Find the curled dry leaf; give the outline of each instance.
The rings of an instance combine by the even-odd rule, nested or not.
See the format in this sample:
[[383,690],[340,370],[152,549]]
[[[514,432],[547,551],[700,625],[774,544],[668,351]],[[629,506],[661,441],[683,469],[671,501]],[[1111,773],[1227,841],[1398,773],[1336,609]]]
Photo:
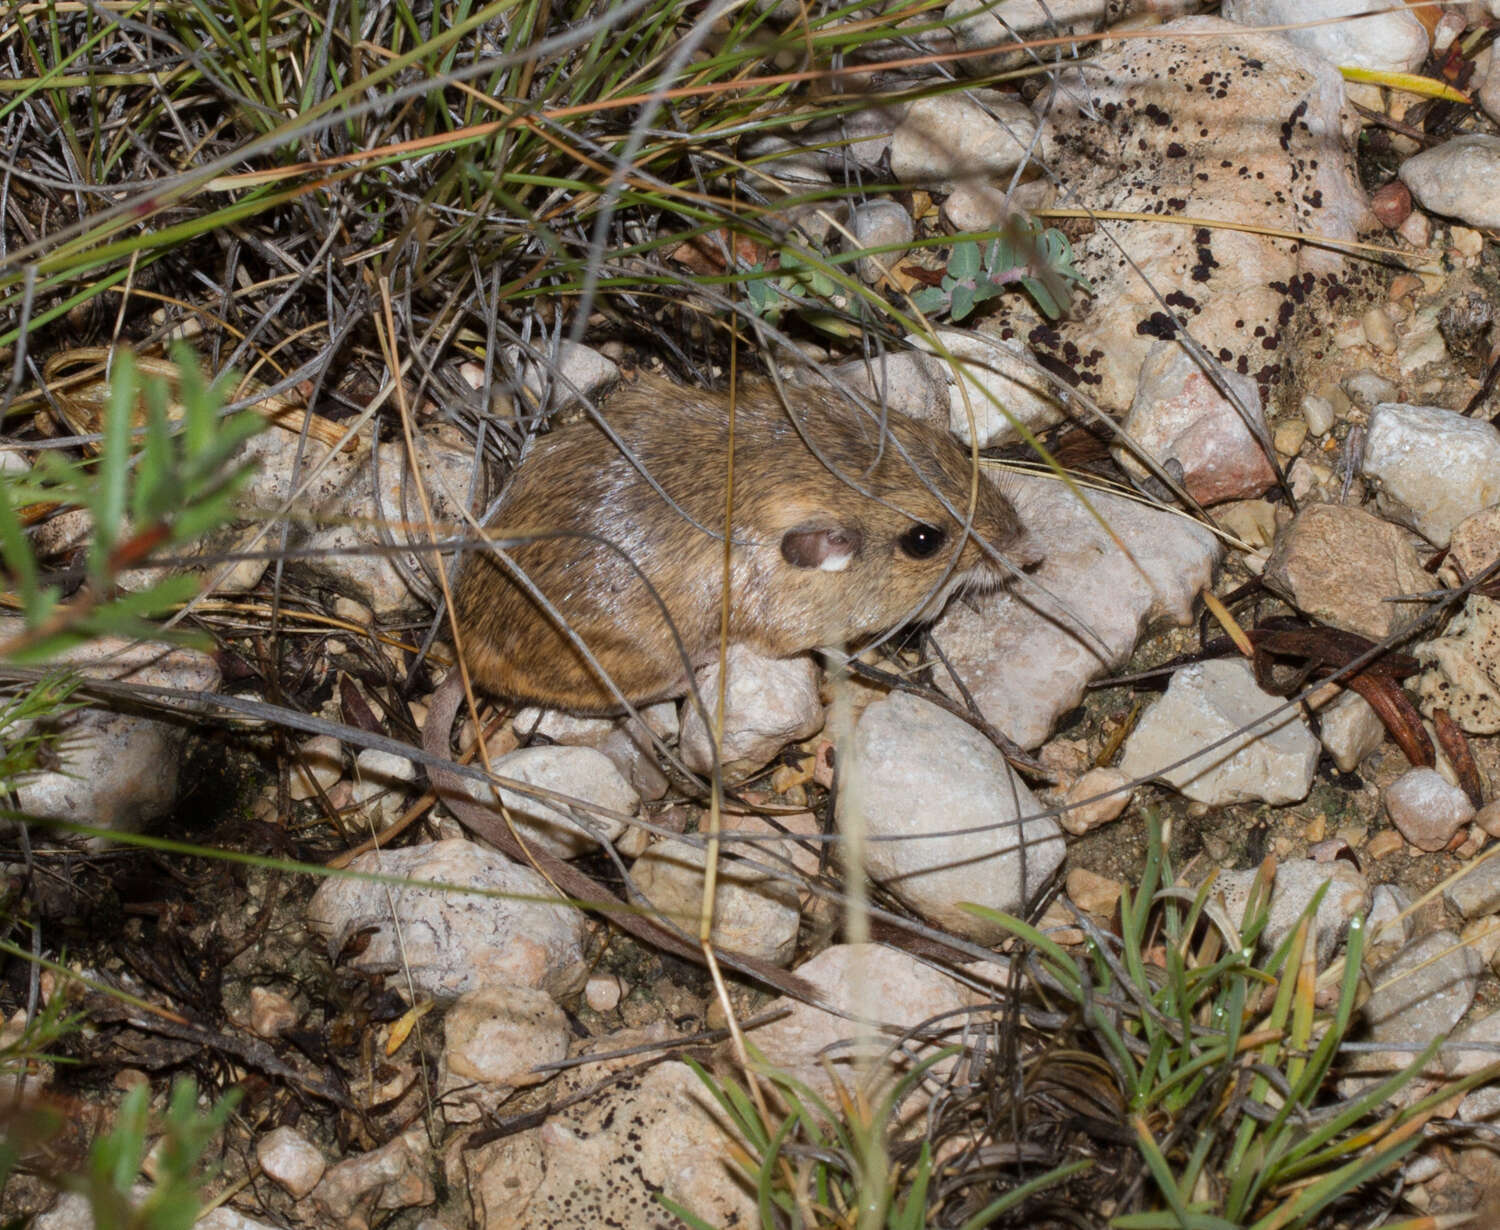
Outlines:
[[1432,714],[1433,725],[1437,735],[1438,743],[1458,777],[1458,783],[1476,809],[1484,805],[1482,784],[1478,768],[1465,735],[1463,731],[1444,708],[1436,708]]
[[748,235],[732,233],[723,227],[709,233],[692,237],[669,253],[669,258],[684,266],[692,273],[705,276],[726,273],[726,252],[732,251],[737,265],[742,268],[758,265],[767,260],[767,248]]

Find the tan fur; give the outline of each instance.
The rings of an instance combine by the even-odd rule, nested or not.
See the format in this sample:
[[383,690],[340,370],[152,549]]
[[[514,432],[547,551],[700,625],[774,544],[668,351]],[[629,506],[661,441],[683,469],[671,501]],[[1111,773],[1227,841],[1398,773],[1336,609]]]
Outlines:
[[[773,658],[847,643],[938,612],[942,599],[962,585],[992,588],[1006,576],[926,487],[918,472],[963,516],[970,502],[969,453],[945,433],[892,412],[884,425],[828,394],[795,388],[792,407],[822,461],[809,449],[770,385],[742,385],[735,407],[733,538],[730,574],[731,638]],[[622,555],[582,535],[608,540],[634,561],[666,605],[694,669],[717,655],[720,625],[729,397],[643,377],[621,389],[602,409],[608,423],[668,496],[708,534],[670,507],[592,421],[564,427],[540,439],[513,477],[488,532],[497,538],[548,534],[504,553],[551,602],[632,703],[647,703],[683,692],[687,673],[660,607]],[[461,572],[454,600],[469,667],[482,687],[501,696],[581,713],[617,712],[620,705],[554,623],[490,550],[472,555]],[[1015,510],[993,481],[980,478],[973,531],[1015,564],[1036,559]],[[860,549],[840,572],[795,567],[782,556],[783,534],[808,527],[858,535]],[[915,560],[901,549],[900,538],[916,523],[943,526],[948,541],[931,559]]]

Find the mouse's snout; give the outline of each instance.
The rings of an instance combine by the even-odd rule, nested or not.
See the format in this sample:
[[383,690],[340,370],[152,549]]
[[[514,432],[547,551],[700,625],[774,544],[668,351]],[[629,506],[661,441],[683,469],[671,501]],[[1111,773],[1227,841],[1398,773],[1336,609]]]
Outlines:
[[1005,560],[1013,566],[1023,571],[1032,572],[1046,560],[1045,552],[1037,536],[1028,530],[1023,530],[1018,538],[1001,549],[1001,554]]

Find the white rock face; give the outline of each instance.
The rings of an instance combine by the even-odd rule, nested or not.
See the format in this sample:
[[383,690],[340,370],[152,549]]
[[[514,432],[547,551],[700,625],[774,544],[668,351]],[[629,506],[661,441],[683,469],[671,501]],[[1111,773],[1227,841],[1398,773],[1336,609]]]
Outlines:
[[1470,1049],[1444,1049],[1442,1062],[1449,1076],[1458,1077],[1474,1073],[1500,1060],[1500,1012],[1494,1012],[1467,1025],[1452,1038],[1449,1042],[1471,1044]]
[[1313,504],[1305,506],[1279,535],[1262,574],[1265,584],[1305,613],[1329,625],[1378,641],[1426,613],[1423,605],[1391,600],[1432,589],[1432,578],[1425,571],[1406,530],[1354,507],[1334,504]]
[[[1369,911],[1372,891],[1366,879],[1349,863],[1340,859],[1325,863],[1309,859],[1295,859],[1279,863],[1272,889],[1269,920],[1260,940],[1260,951],[1270,953],[1294,930],[1319,887],[1329,884],[1315,916],[1316,948],[1320,967],[1326,967],[1336,954],[1352,919]],[[1221,892],[1231,921],[1240,924],[1256,873],[1254,869],[1222,871],[1215,881],[1216,891]]]
[[472,1122],[497,1109],[515,1089],[545,1082],[555,1073],[532,1071],[538,1066],[559,1061],[567,1055],[572,1034],[565,1014],[546,992],[524,987],[496,986],[479,988],[460,997],[444,1016],[443,1076],[440,1085],[444,1115],[449,1123]]
[[1500,731],[1500,605],[1475,592],[1466,599],[1464,607],[1449,623],[1444,635],[1416,646],[1412,654],[1428,666],[1416,683],[1421,708],[1429,717],[1438,708],[1446,709],[1454,720],[1469,734],[1492,734]]
[[1320,740],[1341,773],[1353,772],[1364,759],[1383,744],[1386,732],[1384,725],[1369,703],[1354,692],[1345,692],[1320,712]]
[[[467,840],[453,839],[391,851],[371,851],[352,862],[350,870],[398,876],[544,900],[511,900],[502,896],[338,878],[324,881],[309,904],[308,926],[327,940],[331,957],[335,959],[354,932],[370,930],[369,943],[350,963],[357,968],[385,974],[408,968],[417,990],[444,1001],[486,985],[537,987],[561,998],[578,990],[585,981],[583,914],[572,906],[545,903],[555,892],[541,876]],[[401,927],[399,942],[392,914]]]
[[1500,912],[1500,859],[1493,854],[1487,854],[1483,857],[1477,858],[1444,891],[1444,901],[1466,919],[1480,919]]
[[[1500,506],[1491,506],[1472,514],[1457,525],[1452,532],[1447,563],[1461,566],[1464,578],[1473,578],[1500,558]],[[1455,571],[1451,583],[1457,584],[1458,575]]]
[[[1165,695],[1147,711],[1127,741],[1119,767],[1130,776],[1161,779],[1196,801],[1213,804],[1258,800],[1276,804],[1298,801],[1308,794],[1318,755],[1318,744],[1294,706],[1268,718],[1264,715],[1285,703],[1257,687],[1251,666],[1240,660],[1214,660],[1191,665],[1176,671]],[[1229,741],[1176,766],[1190,751],[1228,737]],[[1244,734],[1235,734],[1243,726],[1251,727]]]
[[[943,363],[934,356],[911,350],[874,356],[867,362],[861,358],[831,367],[828,373],[835,388],[845,385],[854,392],[869,398],[881,406],[904,413],[919,420],[946,427],[949,421],[949,386]],[[804,373],[815,378],[822,373]]]
[[1402,946],[1410,939],[1411,925],[1410,915],[1403,916],[1411,904],[1408,895],[1397,886],[1382,884],[1374,887],[1371,896],[1371,906],[1366,918],[1368,942],[1372,948],[1389,945]]
[[1441,408],[1386,402],[1375,407],[1370,420],[1362,467],[1363,476],[1375,486],[1378,504],[1384,516],[1412,528],[1437,547],[1447,546],[1454,528],[1473,512],[1500,502],[1500,431],[1482,419],[1473,419]]
[[[810,737],[823,726],[817,666],[805,655],[787,659],[766,659],[743,645],[731,645],[727,654],[728,677],[726,686],[721,754],[726,780],[741,780],[768,764],[787,743]],[[682,706],[680,745],[683,762],[696,772],[708,773],[713,766],[712,736],[690,698]],[[713,663],[696,674],[699,693],[712,721],[718,694],[718,663]]]
[[[187,727],[100,708],[87,707],[59,716],[53,724],[61,733],[59,770],[33,772],[20,778],[16,789],[20,812],[111,830],[134,831],[167,813],[177,800],[180,763]],[[112,636],[60,654],[56,661],[92,678],[207,693],[218,692],[222,676],[212,656],[156,642],[134,643]],[[0,619],[0,643],[21,632],[20,619]]]
[[551,406],[558,409],[578,405],[578,391],[590,399],[613,386],[621,378],[618,366],[605,356],[587,346],[562,339],[558,353],[539,362],[523,354],[519,346],[507,346],[504,352],[507,362],[519,372],[524,391],[538,401],[551,386]]
[[1459,829],[1473,818],[1475,810],[1462,789],[1448,783],[1435,769],[1418,767],[1409,770],[1387,788],[1384,801],[1388,815],[1405,838],[1420,849],[1431,852],[1444,849]]
[[[1053,37],[1058,33],[1081,33],[1103,28],[1106,7],[1102,0],[1066,0],[1045,4],[1038,0],[953,0],[943,12],[944,24],[950,27],[959,51],[996,48],[992,54],[958,61],[962,70],[980,76],[1029,62],[1031,55],[1013,46],[1018,40],[1033,37]],[[1031,54],[1044,61],[1077,55],[1079,47],[1044,47]]]
[[[374,540],[372,525],[385,525],[397,544],[426,540],[423,509],[415,491],[418,477],[410,475],[404,447],[381,446],[378,469],[368,453],[358,454],[362,459],[339,493],[321,506],[309,503],[298,508],[314,525],[326,521],[324,528],[314,528],[299,545],[329,554],[297,562],[298,568],[361,600],[380,618],[405,610],[422,601],[422,595],[414,595],[405,577],[423,575],[417,552],[395,557],[366,550]],[[415,434],[421,482],[428,492],[436,526],[464,524],[459,505],[466,498],[474,462],[473,448],[452,430],[440,424]],[[421,553],[430,562],[431,551]]]
[[1500,226],[1500,138],[1482,133],[1456,137],[1406,160],[1399,173],[1418,201],[1430,212],[1456,218],[1473,227],[1489,229]]
[[988,90],[930,96],[913,101],[894,133],[890,151],[891,170],[898,183],[950,188],[960,182],[992,178],[1013,170],[1027,154],[1035,136],[1036,122],[1029,108],[1011,96]]
[[[1221,10],[1225,19],[1248,26],[1299,23],[1335,17],[1348,17],[1352,20],[1308,28],[1279,31],[1280,36],[1338,66],[1402,72],[1417,69],[1429,53],[1429,40],[1424,26],[1397,0],[1376,0],[1375,4],[1356,0],[1225,0]],[[1377,16],[1354,17],[1382,7],[1387,10]]]
[[418,1126],[393,1139],[380,1148],[350,1157],[330,1168],[310,1198],[324,1217],[322,1224],[353,1226],[369,1225],[371,1210],[407,1209],[433,1203],[437,1197],[429,1176],[431,1166],[425,1128]]
[[368,748],[360,751],[355,762],[355,777],[352,795],[355,802],[361,804],[372,804],[377,810],[381,819],[393,819],[401,813],[409,799],[408,787],[416,780],[417,767],[410,759],[391,752]]
[[[940,644],[987,719],[1025,748],[1044,743],[1056,718],[1080,702],[1086,682],[1126,662],[1146,624],[1159,619],[1190,623],[1196,594],[1210,581],[1220,551],[1215,537],[1191,520],[1100,492],[1087,492],[1088,507],[1057,481],[1039,476],[1005,475],[998,478],[1028,526],[1045,527],[1043,564],[1008,591],[977,598],[971,605],[952,602],[934,628]],[[938,684],[952,696],[957,692],[941,673]],[[1129,556],[1114,543],[1110,531],[1124,543]],[[1110,529],[1101,528],[1090,506]]]
[[614,721],[608,718],[584,717],[535,706],[527,706],[518,710],[512,720],[512,728],[524,742],[538,735],[556,744],[593,747],[615,727]]
[[1067,808],[1058,819],[1061,827],[1071,835],[1080,836],[1117,818],[1131,800],[1130,778],[1118,769],[1102,766],[1088,770],[1069,786],[1065,793],[1064,802]]
[[608,719],[584,717],[528,706],[518,711],[512,723],[513,728],[525,741],[539,734],[554,743],[593,748],[606,756],[642,799],[658,800],[665,794],[668,784],[658,767],[652,733],[667,742],[677,739],[678,719],[675,702],[666,701],[640,710],[640,722],[632,718]]
[[236,460],[257,462],[240,493],[236,504],[248,519],[259,520],[275,513],[311,473],[322,466],[306,492],[297,499],[299,512],[315,515],[349,497],[359,466],[359,453],[342,451],[330,457],[330,448],[310,437],[303,447],[300,467],[296,465],[299,443],[298,433],[270,429],[250,438],[236,455]]
[[[1064,413],[1046,380],[1024,361],[1018,344],[941,329],[934,337],[953,359],[953,364],[935,349],[930,341],[914,334],[905,339],[921,351],[933,353],[936,373],[946,389],[946,426],[966,445],[977,438],[980,449],[1020,440],[1019,424],[1034,434],[1062,420]],[[955,379],[955,363],[963,381]]]
[[[591,807],[633,816],[640,807],[639,796],[608,757],[592,747],[556,745],[517,749],[491,762],[494,775],[578,799],[583,806],[570,810],[499,786],[498,793],[523,839],[560,858],[572,858],[598,847],[600,839],[614,841],[628,827],[622,820],[590,811]],[[495,792],[487,784],[465,778],[465,791],[480,805],[494,809]]]
[[[1463,1017],[1474,999],[1483,965],[1476,953],[1462,943],[1455,933],[1444,930],[1427,934],[1404,947],[1395,957],[1371,973],[1372,993],[1362,1008],[1372,1042],[1410,1044],[1416,1049],[1353,1055],[1350,1068],[1363,1073],[1389,1073],[1408,1067],[1425,1044],[1450,1032]],[[1402,1090],[1403,1096],[1410,1097],[1410,1090]]]
[[[850,247],[860,250],[895,245],[908,245],[914,236],[914,224],[910,213],[897,200],[886,198],[859,204],[851,210],[849,226],[854,242]],[[893,271],[906,254],[905,246],[862,258],[856,262],[856,272],[863,281],[874,284],[884,275]]]
[[907,104],[903,102],[881,103],[823,120],[814,120],[799,135],[807,146],[835,143],[822,151],[828,171],[841,172],[846,158],[867,169],[876,169],[890,147],[894,131],[906,113]]
[[[865,833],[867,873],[936,925],[986,944],[1003,937],[1004,929],[958,908],[965,901],[1012,913],[1023,912],[1059,867],[1066,851],[1056,821],[1036,814],[1044,810],[989,741],[961,719],[914,696],[898,692],[865,708],[856,725],[839,794],[836,823],[846,839],[856,830]],[[950,836],[928,836],[970,829]]]
[[[1123,427],[1133,440],[1160,465],[1175,460],[1182,468],[1182,484],[1203,505],[1258,496],[1274,482],[1274,473],[1261,446],[1234,405],[1220,393],[1189,353],[1175,342],[1158,342],[1148,353],[1140,369],[1138,388]],[[1257,385],[1248,378],[1229,371],[1225,377],[1251,415],[1252,422],[1264,433],[1265,420]],[[1116,443],[1110,450],[1121,466],[1141,479],[1150,473],[1128,448]]]
[[[721,852],[717,874],[712,939],[718,947],[786,965],[794,955],[800,918],[797,886],[777,879]],[[705,885],[706,851],[685,841],[670,839],[653,844],[631,867],[636,888],[680,929],[695,936]]]
[[328,1166],[320,1150],[292,1127],[282,1126],[268,1133],[257,1142],[256,1157],[263,1171],[294,1198],[299,1200],[314,1189]]
[[[817,987],[826,1001],[849,1016],[843,1016],[781,996],[766,1009],[785,1014],[746,1033],[747,1039],[767,1055],[776,1055],[778,1066],[795,1073],[825,1095],[833,1090],[822,1060],[826,1059],[843,1082],[857,1081],[855,1058],[875,1056],[891,1063],[889,1035],[874,1035],[859,1022],[884,1023],[903,1030],[936,1015],[960,1009],[972,1002],[971,993],[959,983],[902,952],[876,944],[834,945],[799,967],[797,972]],[[907,1053],[920,1055],[926,1047],[914,1040]]]

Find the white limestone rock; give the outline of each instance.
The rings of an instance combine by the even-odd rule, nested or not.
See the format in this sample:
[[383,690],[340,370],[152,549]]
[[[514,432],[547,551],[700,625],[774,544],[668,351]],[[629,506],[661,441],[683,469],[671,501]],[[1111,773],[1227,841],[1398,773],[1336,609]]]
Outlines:
[[[1176,671],[1165,695],[1148,709],[1127,741],[1119,768],[1133,777],[1161,779],[1197,802],[1220,804],[1258,800],[1280,805],[1307,797],[1318,757],[1318,744],[1295,706],[1283,709],[1284,700],[1264,692],[1256,685],[1252,668],[1244,661],[1220,659],[1193,664]],[[1181,763],[1195,747],[1206,749]]]

